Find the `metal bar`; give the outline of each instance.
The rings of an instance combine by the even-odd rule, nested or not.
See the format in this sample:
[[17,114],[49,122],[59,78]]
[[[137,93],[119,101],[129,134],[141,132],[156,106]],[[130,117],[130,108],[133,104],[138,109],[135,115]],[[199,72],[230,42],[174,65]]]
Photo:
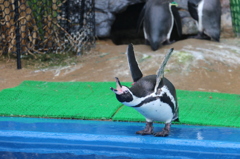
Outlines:
[[20,45],[21,40],[19,28],[19,20],[18,22],[19,16],[19,11],[18,0],[16,0],[14,1],[15,9],[15,14],[14,18],[15,24],[16,30],[15,28],[16,38],[16,44],[17,60],[17,69],[21,69],[22,68],[21,63],[21,43]]
[[84,22],[85,5],[85,0],[81,0],[81,5],[80,16],[81,20],[80,18],[80,25],[82,29]]

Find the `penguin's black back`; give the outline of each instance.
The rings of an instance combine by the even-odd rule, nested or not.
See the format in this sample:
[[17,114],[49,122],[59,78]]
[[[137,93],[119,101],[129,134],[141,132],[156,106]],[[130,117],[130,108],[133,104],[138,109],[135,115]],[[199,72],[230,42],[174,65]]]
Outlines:
[[150,76],[146,76],[140,79],[136,82],[133,85],[130,89],[132,93],[136,96],[142,98],[140,97],[144,97],[152,93],[154,90],[155,85],[156,81],[156,75],[148,75]]
[[[130,89],[133,94],[138,97],[144,97],[152,93],[153,93],[156,83],[156,75],[148,75],[150,76],[146,76],[140,79],[136,82],[133,85]],[[176,91],[174,86],[173,85],[167,78],[163,77],[160,87],[163,87],[161,86],[166,85],[168,88],[170,92],[173,96],[176,101]]]

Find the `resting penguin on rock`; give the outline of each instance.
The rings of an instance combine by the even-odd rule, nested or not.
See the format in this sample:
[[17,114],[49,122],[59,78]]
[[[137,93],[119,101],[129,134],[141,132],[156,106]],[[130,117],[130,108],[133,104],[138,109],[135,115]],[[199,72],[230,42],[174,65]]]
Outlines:
[[171,40],[177,40],[181,37],[182,33],[182,28],[181,19],[178,10],[176,6],[177,4],[173,2],[171,1],[173,0],[147,0],[147,1],[140,14],[138,25],[140,27],[143,22],[143,29],[145,41],[147,45],[150,45],[153,51],[157,50],[163,44],[168,44],[172,43]]
[[201,39],[205,39],[210,40],[219,41],[220,37],[221,29],[221,7],[220,0],[188,0],[188,9],[190,13],[190,14],[196,21],[198,25],[198,35],[193,38]]
[[[140,70],[136,61],[132,44],[128,45],[127,53],[128,61],[132,77],[134,84],[130,88],[126,86],[122,86],[118,78],[116,76],[116,82],[117,88],[115,89],[111,87],[110,89],[115,93],[118,101],[127,106],[134,108],[146,118],[146,126],[144,130],[139,131],[135,132],[142,135],[153,134],[156,136],[168,136],[170,131],[171,121],[178,121],[178,107],[175,88],[171,82],[166,78],[164,76],[164,68],[174,49],[170,49],[169,53],[165,57],[159,69],[155,75],[150,75],[143,77],[141,70]],[[153,121],[157,121],[164,122],[165,126],[161,132],[153,133]]]

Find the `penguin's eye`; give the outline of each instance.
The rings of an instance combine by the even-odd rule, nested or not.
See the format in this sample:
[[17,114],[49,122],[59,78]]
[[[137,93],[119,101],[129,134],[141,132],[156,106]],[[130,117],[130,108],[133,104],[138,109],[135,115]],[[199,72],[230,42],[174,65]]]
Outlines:
[[122,93],[127,94],[128,92],[128,90],[126,90]]

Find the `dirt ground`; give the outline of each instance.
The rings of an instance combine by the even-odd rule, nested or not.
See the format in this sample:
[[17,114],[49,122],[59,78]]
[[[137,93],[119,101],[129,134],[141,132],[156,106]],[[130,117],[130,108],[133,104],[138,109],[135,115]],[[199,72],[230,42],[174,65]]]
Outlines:
[[[199,91],[222,92],[227,93],[240,94],[240,39],[222,39],[220,43],[209,41],[190,39],[179,41],[173,44],[165,46],[155,52],[151,51],[150,47],[145,45],[134,45],[135,52],[139,65],[142,70],[144,75],[155,74],[164,56],[170,48],[174,47],[174,52],[165,69],[165,77],[171,80],[177,89]],[[64,66],[57,66],[44,68],[32,66],[31,68],[23,64],[23,68],[20,70],[16,70],[16,60],[10,60],[0,61],[0,90],[7,88],[15,87],[25,80],[50,81],[114,81],[114,77],[119,77],[121,81],[131,81],[125,52],[128,45],[115,45],[109,40],[96,41],[96,46],[88,54],[80,56],[74,59],[74,62],[69,62],[69,64]]]

